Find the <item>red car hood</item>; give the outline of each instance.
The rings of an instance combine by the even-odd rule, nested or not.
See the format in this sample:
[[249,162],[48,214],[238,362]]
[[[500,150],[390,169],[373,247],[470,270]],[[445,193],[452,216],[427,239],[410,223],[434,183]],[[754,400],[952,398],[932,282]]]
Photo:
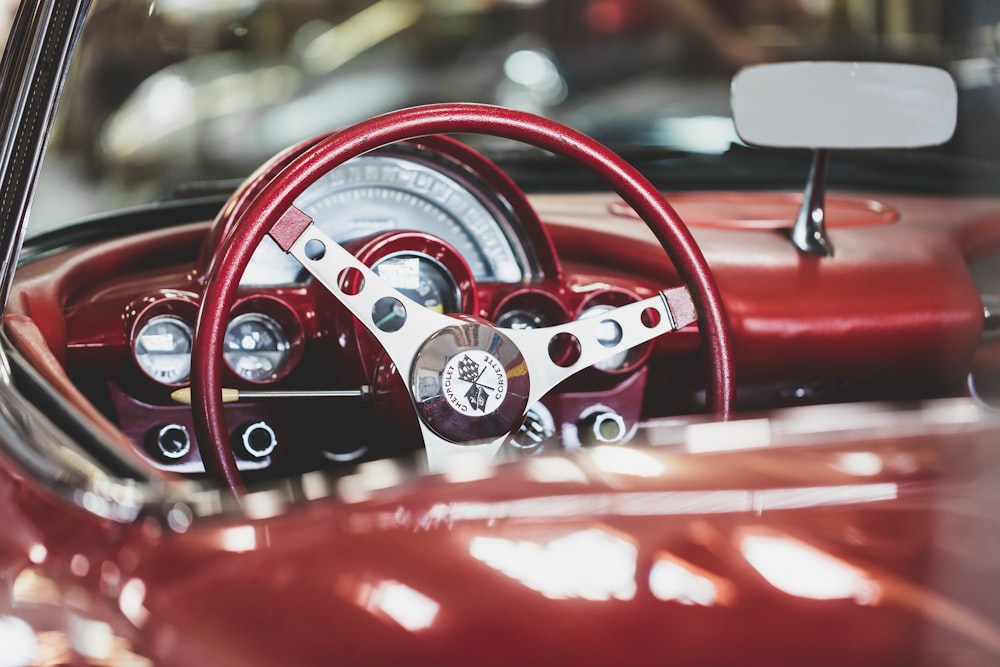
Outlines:
[[[536,459],[456,476],[423,477],[399,483],[401,471],[394,463],[371,464],[350,477],[335,479],[315,475],[246,497],[239,511],[197,518],[187,527],[186,516],[210,514],[220,496],[206,493],[187,507],[175,507],[164,526],[149,519],[129,527],[104,556],[119,572],[102,593],[128,623],[138,652],[162,664],[194,665],[357,664],[684,664],[853,665],[942,664],[966,655],[976,664],[994,664],[1000,655],[1000,572],[994,555],[1000,530],[993,508],[999,492],[995,426],[976,418],[970,423],[912,423],[908,434],[894,427],[844,446],[844,437],[813,436],[797,449],[780,445],[697,455],[674,449],[596,449],[572,458]],[[717,433],[716,441],[737,445],[762,424],[751,420]],[[83,579],[100,590],[101,567]]]

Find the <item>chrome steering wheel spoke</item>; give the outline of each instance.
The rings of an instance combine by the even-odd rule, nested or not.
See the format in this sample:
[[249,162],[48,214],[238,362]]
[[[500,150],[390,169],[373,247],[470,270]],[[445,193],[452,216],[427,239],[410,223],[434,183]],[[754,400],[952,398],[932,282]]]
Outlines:
[[423,342],[436,332],[455,323],[454,319],[427,309],[393,288],[378,275],[309,221],[308,225],[303,224],[308,218],[294,207],[289,215],[283,216],[282,221],[295,216],[301,228],[294,241],[284,248],[289,238],[281,238],[281,231],[287,231],[280,220],[271,236],[291,255],[368,329],[381,345],[404,378],[409,376],[416,356]]
[[494,457],[506,439],[506,435],[481,442],[465,443],[454,443],[434,432],[428,425],[421,421],[420,425],[426,456],[428,470],[439,473],[474,470],[490,465]]
[[665,290],[648,299],[567,324],[533,330],[503,330],[488,324],[458,319],[430,311],[397,291],[313,224],[308,215],[293,207],[273,227],[270,235],[363,324],[379,342],[403,378],[407,379],[410,398],[418,415],[429,467],[433,472],[453,469],[456,463],[489,462],[510,433],[519,428],[527,408],[568,377],[607,358],[696,321],[695,309],[686,287]]
[[600,362],[671,331],[675,331],[696,321],[695,307],[686,288],[679,287],[661,291],[655,296],[590,317],[564,324],[537,329],[517,330],[503,330],[524,356],[532,380],[527,404],[533,404],[565,379]]
[[[409,394],[420,417],[419,424],[430,471],[440,472],[489,463],[512,429],[520,425],[526,388],[517,390],[518,382],[496,381],[503,373],[496,356],[507,361],[517,353],[509,346],[501,353],[497,349],[503,340],[489,341],[489,326],[465,322],[429,310],[399,292],[314,225],[304,213],[293,208],[273,228],[271,236],[364,325],[382,346],[402,377],[410,379]],[[462,392],[451,390],[453,372],[456,387],[460,382],[459,377],[479,361],[483,367]],[[505,416],[498,420],[487,414],[486,405]],[[482,340],[489,352],[473,349]],[[501,388],[505,397],[496,399]],[[489,379],[482,377],[487,372],[492,374]]]

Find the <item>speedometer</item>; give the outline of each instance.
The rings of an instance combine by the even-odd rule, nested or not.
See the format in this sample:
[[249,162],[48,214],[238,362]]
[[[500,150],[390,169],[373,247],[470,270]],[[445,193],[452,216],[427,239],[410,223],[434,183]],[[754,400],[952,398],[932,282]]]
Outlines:
[[[349,161],[322,177],[297,198],[295,205],[308,214],[325,233],[341,243],[387,231],[402,230],[420,231],[442,239],[461,254],[478,282],[518,283],[525,277],[526,269],[523,256],[490,207],[459,180],[430,164],[398,155],[365,155]],[[244,285],[272,285],[293,284],[305,280],[305,273],[297,261],[283,252],[268,238],[256,252],[241,280]]]

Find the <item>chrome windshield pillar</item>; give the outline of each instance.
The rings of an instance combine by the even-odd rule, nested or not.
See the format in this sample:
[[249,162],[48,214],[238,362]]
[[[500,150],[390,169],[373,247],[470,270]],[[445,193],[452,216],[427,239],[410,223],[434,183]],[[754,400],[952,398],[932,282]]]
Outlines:
[[5,304],[11,285],[25,231],[32,198],[45,147],[52,130],[57,101],[67,74],[71,54],[91,3],[90,0],[21,0],[0,65],[0,192],[4,193],[0,200],[0,287],[0,304]]

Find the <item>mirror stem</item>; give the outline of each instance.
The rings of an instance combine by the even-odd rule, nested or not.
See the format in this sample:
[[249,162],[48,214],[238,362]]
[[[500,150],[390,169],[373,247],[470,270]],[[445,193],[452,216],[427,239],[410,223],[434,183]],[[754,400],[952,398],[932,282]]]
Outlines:
[[821,148],[815,151],[808,182],[804,191],[802,204],[792,231],[792,240],[795,246],[804,252],[824,257],[833,255],[834,251],[827,235],[825,216],[825,195],[827,168],[830,150]]

